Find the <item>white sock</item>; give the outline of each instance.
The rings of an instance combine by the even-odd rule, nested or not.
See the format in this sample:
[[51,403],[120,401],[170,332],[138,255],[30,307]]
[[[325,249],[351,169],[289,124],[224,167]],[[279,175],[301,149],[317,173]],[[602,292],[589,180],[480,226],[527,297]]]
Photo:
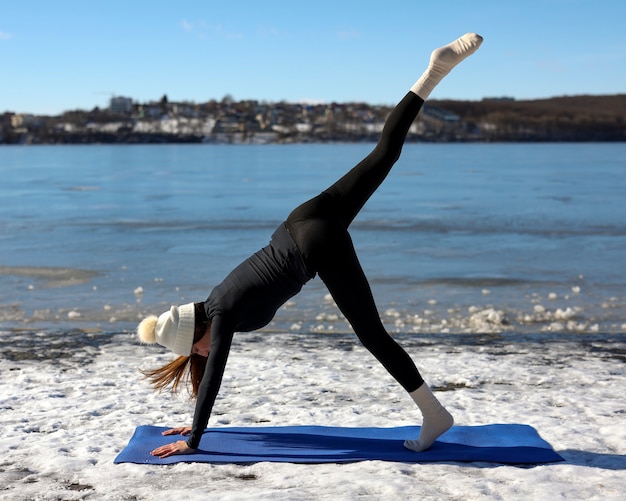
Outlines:
[[413,399],[422,413],[423,417],[423,422],[421,427],[420,434],[417,440],[407,440],[403,443],[405,447],[416,452],[420,452],[426,450],[434,443],[437,438],[451,428],[454,423],[453,417],[441,404],[433,394],[427,384],[425,383],[416,390],[409,394]]
[[459,63],[478,49],[484,39],[481,36],[474,33],[468,33],[447,45],[434,50],[431,55],[429,66],[417,82],[409,89],[425,101],[428,97],[437,84]]

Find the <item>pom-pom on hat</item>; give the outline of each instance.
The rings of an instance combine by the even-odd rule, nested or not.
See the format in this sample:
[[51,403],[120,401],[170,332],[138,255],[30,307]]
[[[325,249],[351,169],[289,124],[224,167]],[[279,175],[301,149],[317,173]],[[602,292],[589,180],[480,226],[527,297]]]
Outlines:
[[183,356],[189,356],[193,345],[193,340],[195,324],[195,313],[194,302],[179,306],[173,306],[166,312],[157,317],[153,315],[146,318],[140,323],[137,330],[140,341],[149,344],[157,343],[169,349],[176,354]]

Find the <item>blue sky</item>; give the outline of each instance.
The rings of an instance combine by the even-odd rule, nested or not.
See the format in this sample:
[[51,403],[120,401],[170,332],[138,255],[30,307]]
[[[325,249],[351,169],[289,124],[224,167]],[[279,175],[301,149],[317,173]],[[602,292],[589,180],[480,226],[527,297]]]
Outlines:
[[420,75],[432,49],[468,31],[476,31],[486,38],[482,48],[444,80],[430,97],[479,100],[484,97],[509,96],[521,99],[583,94],[614,94],[626,92],[626,2],[622,0],[442,0],[429,2],[416,0],[319,0],[303,2],[296,0],[179,0],[170,2],[135,0],[98,2],[87,0],[0,0],[0,112],[56,114],[68,109],[106,107],[112,94],[130,97],[140,102],[160,99],[165,93],[171,101],[202,102],[230,95],[236,99],[331,102],[364,101],[374,104],[394,104]]

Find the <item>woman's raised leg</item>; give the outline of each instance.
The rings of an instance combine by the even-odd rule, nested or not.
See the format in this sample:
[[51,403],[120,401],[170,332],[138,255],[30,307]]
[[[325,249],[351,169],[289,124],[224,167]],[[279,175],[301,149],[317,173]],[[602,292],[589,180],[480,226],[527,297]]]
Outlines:
[[393,110],[387,119],[379,140],[373,151],[341,178],[318,196],[295,209],[289,216],[288,222],[310,218],[334,219],[347,228],[367,201],[384,180],[399,157],[408,132],[423,104],[434,88],[454,67],[471,54],[476,51],[482,42],[482,37],[473,33],[468,33],[451,43],[432,52],[428,67],[407,94]]
[[388,119],[378,144],[366,158],[321,194],[292,211],[286,223],[312,272],[316,271],[324,282],[336,303],[364,345],[409,393],[422,413],[423,421],[419,437],[415,440],[406,440],[405,447],[419,452],[429,448],[436,439],[453,425],[453,418],[434,396],[423,380],[411,358],[390,336],[383,327],[367,280],[358,259],[348,232],[348,227],[365,203],[384,179],[399,156],[407,133],[423,103],[437,83],[456,65],[477,49],[483,40],[475,34],[467,34],[432,53],[429,66],[407,95],[392,112]]

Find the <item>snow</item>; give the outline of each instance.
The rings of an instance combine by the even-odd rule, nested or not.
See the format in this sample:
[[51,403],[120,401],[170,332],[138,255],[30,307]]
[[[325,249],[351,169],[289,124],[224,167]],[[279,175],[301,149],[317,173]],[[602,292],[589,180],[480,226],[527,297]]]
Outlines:
[[[155,394],[136,370],[165,364],[172,356],[159,348],[140,346],[131,332],[112,333],[80,331],[37,332],[17,330],[0,332],[2,375],[0,382],[0,451],[0,499],[13,501],[70,499],[145,500],[161,497],[171,500],[206,499],[230,500],[405,499],[573,499],[622,500],[626,465],[625,385],[626,338],[622,336],[490,333],[461,335],[407,334],[396,337],[416,361],[428,382],[459,424],[520,423],[533,425],[566,461],[561,463],[521,467],[484,463],[409,464],[375,461],[346,464],[305,465],[266,463],[247,465],[180,464],[169,466],[113,464],[114,458],[127,443],[137,425],[179,426],[192,423],[193,405],[186,395]],[[260,332],[236,335],[222,387],[210,423],[211,427],[268,425],[397,426],[419,424],[419,414],[411,400],[351,334],[285,333]],[[497,315],[490,311],[484,322],[497,321]]]

